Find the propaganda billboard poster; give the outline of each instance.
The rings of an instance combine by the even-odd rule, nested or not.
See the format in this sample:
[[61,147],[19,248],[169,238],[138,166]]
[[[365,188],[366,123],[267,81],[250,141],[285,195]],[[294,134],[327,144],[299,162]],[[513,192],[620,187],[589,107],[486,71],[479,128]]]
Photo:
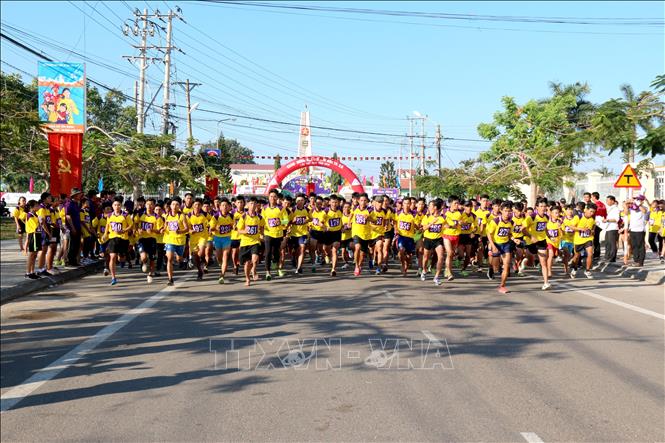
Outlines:
[[55,62],[39,62],[38,71],[38,103],[40,120],[47,132],[69,134],[85,132],[86,115],[85,111],[86,91],[85,64],[81,63]]

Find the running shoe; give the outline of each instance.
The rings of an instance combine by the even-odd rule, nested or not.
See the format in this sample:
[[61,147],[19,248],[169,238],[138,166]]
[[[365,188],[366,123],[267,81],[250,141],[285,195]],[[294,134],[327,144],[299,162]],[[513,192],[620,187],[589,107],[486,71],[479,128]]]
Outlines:
[[202,270],[198,270],[197,275],[197,279],[198,281],[202,281],[203,279],[203,272]]
[[147,283],[150,284],[153,282],[153,277],[150,275],[148,275],[147,278]]
[[332,270],[330,274],[332,278],[333,277],[337,277],[335,276],[337,275],[335,270]]
[[225,282],[224,277],[222,276],[220,276],[219,280],[218,278],[218,283],[220,284],[224,284]]
[[194,264],[193,260],[187,260],[186,262],[188,270],[189,269],[193,269],[195,265]]
[[173,279],[169,279],[167,283],[167,286],[174,286],[174,281]]
[[526,276],[525,275],[523,271],[522,273],[521,271],[517,273],[517,276],[522,277]]
[[281,269],[278,269],[278,275],[279,277],[283,277],[285,276],[285,272]]
[[53,274],[46,270],[43,270],[38,273],[39,276],[53,276]]
[[462,271],[461,274],[463,277],[467,277],[471,274],[467,271]]
[[502,293],[500,294],[505,294],[509,293],[509,291],[505,286],[501,286],[498,288],[498,292]]
[[103,274],[104,276],[108,276],[110,272],[108,268],[105,268],[103,272]]
[[378,266],[375,271],[375,275],[381,275],[381,273],[382,273],[380,268]]
[[208,266],[206,265],[204,265],[203,270],[204,274],[208,274],[209,270],[208,272]]
[[330,264],[330,260],[329,256],[326,255],[325,258],[325,262],[326,264]]
[[272,278],[271,274],[266,274],[265,280],[267,281],[271,281],[272,279]]
[[549,283],[545,283],[541,288],[541,290],[545,291],[551,288],[551,284]]
[[236,266],[234,266],[234,274],[237,275],[239,274],[239,268]]
[[433,281],[436,286],[440,286],[441,284],[441,282],[439,278],[437,277],[433,279]]
[[585,271],[584,274],[585,275],[587,279],[593,279],[593,275],[591,271]]
[[354,271],[354,275],[357,276],[358,276],[362,273],[361,272],[360,268],[356,267]]
[[345,263],[341,268],[342,270],[346,270],[349,269],[349,265]]
[[36,280],[40,278],[36,273],[25,274],[25,278],[33,280]]
[[119,281],[115,278],[111,278],[113,279],[111,280],[110,285],[116,285],[118,282]]
[[296,271],[297,274],[303,274],[303,272],[302,268],[298,268]]
[[426,281],[426,272],[423,271],[420,276],[421,281]]
[[494,272],[493,268],[490,267],[488,270],[486,275],[489,280],[493,280],[494,278]]
[[576,277],[576,270],[571,270],[569,275],[571,279],[575,279]]
[[447,281],[451,281],[454,280],[454,277],[452,273],[447,276]]
[[143,263],[141,268],[143,273],[147,273],[149,269],[147,263]]

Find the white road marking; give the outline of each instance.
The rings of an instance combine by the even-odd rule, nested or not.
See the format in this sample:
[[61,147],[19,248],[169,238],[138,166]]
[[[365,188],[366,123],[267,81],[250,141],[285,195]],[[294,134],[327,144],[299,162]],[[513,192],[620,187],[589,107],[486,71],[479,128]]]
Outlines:
[[525,440],[530,443],[544,443],[544,442],[536,433],[528,432],[522,432],[520,433]]
[[613,304],[647,315],[663,320],[665,320],[665,315],[633,305],[611,298],[600,295],[588,290],[582,289],[577,288],[571,285],[564,283],[557,283],[552,287],[555,288],[561,286],[572,290],[579,293]]
[[158,302],[175,289],[175,286],[167,286],[137,306],[121,316],[113,322],[100,330],[94,335],[49,365],[39,371],[19,385],[2,394],[1,399],[0,412],[4,413],[14,406],[61,372],[71,366],[114,334]]

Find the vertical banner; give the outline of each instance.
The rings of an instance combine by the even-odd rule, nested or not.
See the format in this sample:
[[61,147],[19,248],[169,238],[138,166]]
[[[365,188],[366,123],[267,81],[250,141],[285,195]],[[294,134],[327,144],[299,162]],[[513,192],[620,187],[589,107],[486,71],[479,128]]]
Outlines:
[[85,66],[81,63],[49,62],[39,62],[38,69],[38,103],[40,120],[48,132],[63,133],[84,133],[86,121],[86,87]]
[[[301,113],[300,130],[298,153],[298,157],[307,157],[312,156],[311,138],[310,125],[310,120],[309,111],[305,111]],[[299,171],[299,175],[309,175],[309,168],[305,167]]]
[[81,63],[53,62],[38,62],[38,106],[40,120],[48,137],[50,156],[50,192],[55,195],[63,193],[69,194],[72,187],[82,188],[82,145],[86,124],[86,88],[85,65]]
[[83,133],[75,134],[49,133],[48,137],[50,157],[50,192],[55,195],[63,193],[68,195],[72,187],[82,188],[82,151]]
[[214,199],[219,193],[219,179],[217,178],[212,178],[212,179],[208,176],[206,176],[206,188],[205,195],[211,199]]

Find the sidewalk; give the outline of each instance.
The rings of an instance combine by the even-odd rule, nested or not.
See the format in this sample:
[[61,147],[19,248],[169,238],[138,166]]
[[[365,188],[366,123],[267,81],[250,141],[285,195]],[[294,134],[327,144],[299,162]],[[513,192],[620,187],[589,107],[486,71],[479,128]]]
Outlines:
[[26,263],[26,256],[20,253],[17,240],[4,240],[0,242],[0,304],[3,304],[11,300],[54,285],[61,284],[67,281],[102,270],[103,262],[96,263],[78,268],[60,268],[60,272],[52,277],[43,277],[38,280],[27,280],[24,278]]
[[623,264],[622,258],[613,263],[598,263],[596,271],[621,277],[635,279],[654,284],[660,284],[665,283],[665,265],[661,264],[659,260],[652,257],[652,253],[649,251],[643,267],[627,266]]

